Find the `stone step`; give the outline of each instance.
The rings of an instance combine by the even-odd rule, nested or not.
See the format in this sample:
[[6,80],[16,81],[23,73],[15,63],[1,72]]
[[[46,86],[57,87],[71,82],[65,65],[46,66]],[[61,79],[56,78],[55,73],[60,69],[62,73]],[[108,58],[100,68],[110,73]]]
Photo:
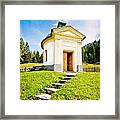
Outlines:
[[59,90],[60,89],[52,88],[45,88],[46,92],[50,94]]
[[42,94],[35,96],[39,98],[42,100],[49,100],[51,97],[51,95],[47,94]]
[[76,77],[73,75],[66,75],[66,77]]
[[66,76],[66,75],[62,77],[59,77],[59,79],[62,79],[69,80],[74,77],[76,76]]
[[59,83],[64,83],[68,81],[69,80],[60,80]]
[[63,83],[53,83],[51,84],[57,87],[57,88],[64,85]]
[[69,74],[65,76],[67,77],[75,77],[77,75],[71,75],[73,74],[69,75]]
[[77,73],[68,73],[70,72],[66,73],[66,76],[68,76],[71,77],[69,76],[73,77],[77,75]]
[[73,77],[63,77],[64,80],[69,80]]
[[65,84],[59,83],[52,83],[52,85],[61,86]]

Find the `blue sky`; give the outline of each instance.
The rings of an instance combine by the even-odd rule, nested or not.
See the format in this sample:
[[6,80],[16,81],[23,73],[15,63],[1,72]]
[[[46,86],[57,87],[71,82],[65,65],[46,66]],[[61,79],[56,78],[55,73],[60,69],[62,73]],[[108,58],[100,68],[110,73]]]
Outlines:
[[[20,20],[20,38],[21,36],[24,40],[25,41],[29,43],[30,49],[31,51],[36,50],[34,51],[39,50],[37,51],[42,52],[42,50],[40,46],[40,42],[50,33],[50,29],[56,27],[57,24],[59,20]],[[63,21],[67,23],[67,25],[70,25],[82,33],[86,36],[86,38],[83,42],[83,45],[93,42],[94,40],[99,38],[100,34],[100,21],[98,20],[65,20]]]

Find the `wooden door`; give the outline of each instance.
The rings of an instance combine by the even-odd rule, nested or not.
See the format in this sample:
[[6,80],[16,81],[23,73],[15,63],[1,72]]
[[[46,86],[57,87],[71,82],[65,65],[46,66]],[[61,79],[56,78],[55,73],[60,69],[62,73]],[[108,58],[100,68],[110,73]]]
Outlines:
[[73,54],[72,53],[68,53],[68,55],[67,59],[68,59],[67,63],[67,67],[68,69],[66,70],[71,71],[73,70]]
[[67,71],[67,52],[63,52],[63,70],[66,71]]

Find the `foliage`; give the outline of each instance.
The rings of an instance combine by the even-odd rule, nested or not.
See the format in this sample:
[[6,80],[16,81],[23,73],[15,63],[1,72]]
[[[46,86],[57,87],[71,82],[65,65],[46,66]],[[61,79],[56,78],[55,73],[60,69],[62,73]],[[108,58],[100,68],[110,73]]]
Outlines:
[[20,75],[20,97],[22,100],[26,100],[35,99],[35,96],[36,94],[45,92],[44,89],[46,87],[50,87],[53,82],[56,82],[60,79],[57,79],[63,75],[63,73],[50,71],[36,71],[34,72],[21,72]]
[[34,50],[31,54],[31,62],[36,63],[37,63],[36,54],[36,52]]
[[20,61],[21,65],[23,63],[43,63],[43,52],[40,56],[39,51],[30,51],[29,43],[28,42],[24,42],[23,38],[20,38]]
[[65,85],[61,87],[61,89],[53,94],[52,93],[52,98],[50,99],[55,100],[96,100],[100,99],[100,74],[99,72],[95,73],[96,72],[92,73],[94,72],[87,73],[89,72],[85,73],[78,73],[78,78],[74,79],[76,78],[73,78],[66,83]]
[[25,44],[22,38],[20,38],[20,62],[23,63],[25,59]]
[[24,53],[25,51],[24,55],[25,53],[25,61],[23,62],[27,63],[30,62],[31,56],[31,55],[28,42],[26,42],[25,49]]
[[100,38],[97,42],[96,40],[92,43],[90,43],[82,47],[82,61],[85,63],[95,64],[96,63],[100,63]]
[[39,61],[41,63],[43,63],[43,52],[40,56]]

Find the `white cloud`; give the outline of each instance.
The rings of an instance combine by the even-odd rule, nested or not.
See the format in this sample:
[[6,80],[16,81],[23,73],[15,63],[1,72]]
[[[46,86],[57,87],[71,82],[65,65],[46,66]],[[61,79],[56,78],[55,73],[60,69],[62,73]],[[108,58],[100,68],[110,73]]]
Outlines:
[[79,31],[85,35],[86,37],[87,38],[83,41],[83,45],[93,42],[93,41],[98,39],[100,36],[100,21],[98,20],[86,20],[74,21],[68,20],[68,23],[74,27]]
[[92,41],[96,40],[97,36],[100,32],[100,30],[99,23],[97,22],[92,21],[88,21],[88,23],[87,21],[83,29],[82,30],[85,34],[86,35],[86,39],[84,40],[83,45],[88,44],[86,43],[94,42]]

